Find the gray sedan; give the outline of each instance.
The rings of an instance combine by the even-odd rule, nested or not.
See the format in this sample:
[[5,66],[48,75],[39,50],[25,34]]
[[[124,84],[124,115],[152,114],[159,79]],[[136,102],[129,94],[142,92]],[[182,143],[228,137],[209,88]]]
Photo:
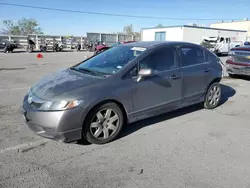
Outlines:
[[201,46],[189,43],[179,42],[136,42],[115,47],[92,57],[76,65],[60,71],[44,78],[38,83],[32,87],[24,98],[22,108],[22,113],[25,121],[29,128],[39,135],[48,138],[64,142],[71,142],[85,138],[90,142],[96,144],[104,144],[113,140],[118,136],[124,125],[140,120],[198,103],[202,103],[206,109],[212,109],[219,105],[221,94],[221,88],[219,83],[222,76],[222,68],[217,57],[213,54]]

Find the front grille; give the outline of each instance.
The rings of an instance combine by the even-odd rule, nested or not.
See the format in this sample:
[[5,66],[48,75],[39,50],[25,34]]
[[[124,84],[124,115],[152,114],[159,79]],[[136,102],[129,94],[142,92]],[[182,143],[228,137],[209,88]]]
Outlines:
[[235,62],[244,63],[250,63],[250,52],[240,51],[235,51],[234,60]]

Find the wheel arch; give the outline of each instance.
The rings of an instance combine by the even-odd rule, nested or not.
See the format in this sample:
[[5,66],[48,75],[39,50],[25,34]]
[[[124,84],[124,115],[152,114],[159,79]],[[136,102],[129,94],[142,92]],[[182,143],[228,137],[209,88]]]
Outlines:
[[206,92],[208,90],[211,85],[217,82],[220,82],[222,78],[218,77],[214,79],[208,84],[208,85],[206,89]]
[[98,106],[101,105],[108,103],[114,103],[118,105],[122,111],[124,116],[124,123],[127,123],[128,121],[128,114],[126,110],[126,109],[122,103],[117,100],[113,99],[106,99],[104,100],[99,102],[92,106],[88,111],[83,121],[83,125],[84,124],[88,116],[92,111],[93,110]]

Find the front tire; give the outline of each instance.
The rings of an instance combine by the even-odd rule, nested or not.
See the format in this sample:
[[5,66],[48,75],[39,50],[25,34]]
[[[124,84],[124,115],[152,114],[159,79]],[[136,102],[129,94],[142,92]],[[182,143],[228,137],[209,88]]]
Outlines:
[[204,104],[204,108],[208,109],[212,109],[216,108],[219,104],[221,99],[221,88],[220,83],[216,82],[212,84],[211,84],[207,91],[205,98]]
[[91,110],[86,119],[83,126],[83,135],[90,143],[97,144],[105,144],[112,141],[118,136],[121,131],[124,124],[124,117],[123,112],[119,106],[117,104],[113,103],[107,103],[100,105]]

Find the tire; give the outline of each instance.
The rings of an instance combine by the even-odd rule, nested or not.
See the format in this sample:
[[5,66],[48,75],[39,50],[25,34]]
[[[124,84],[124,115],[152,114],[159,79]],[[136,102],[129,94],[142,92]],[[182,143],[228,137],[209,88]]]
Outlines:
[[220,103],[221,97],[221,88],[220,83],[216,82],[212,84],[211,84],[208,89],[206,94],[204,104],[204,108],[209,109],[213,109],[217,107]]
[[[91,110],[89,114],[87,116],[83,126],[83,132],[82,130],[83,137],[85,137],[87,141],[93,144],[105,144],[112,141],[118,136],[121,131],[124,124],[124,117],[123,112],[119,106],[117,104],[113,103],[106,103],[98,106]],[[107,114],[108,111],[108,110],[112,110],[110,111],[110,115]],[[113,121],[109,124],[108,125],[108,121]],[[111,118],[105,118],[106,115]],[[106,139],[105,136],[104,131],[106,134]],[[98,116],[97,118],[97,114],[99,114]]]
[[7,51],[7,47],[5,47],[3,51],[5,53],[7,53],[8,49]]
[[229,77],[233,78],[237,78],[237,75],[232,74],[228,74],[229,76]]

